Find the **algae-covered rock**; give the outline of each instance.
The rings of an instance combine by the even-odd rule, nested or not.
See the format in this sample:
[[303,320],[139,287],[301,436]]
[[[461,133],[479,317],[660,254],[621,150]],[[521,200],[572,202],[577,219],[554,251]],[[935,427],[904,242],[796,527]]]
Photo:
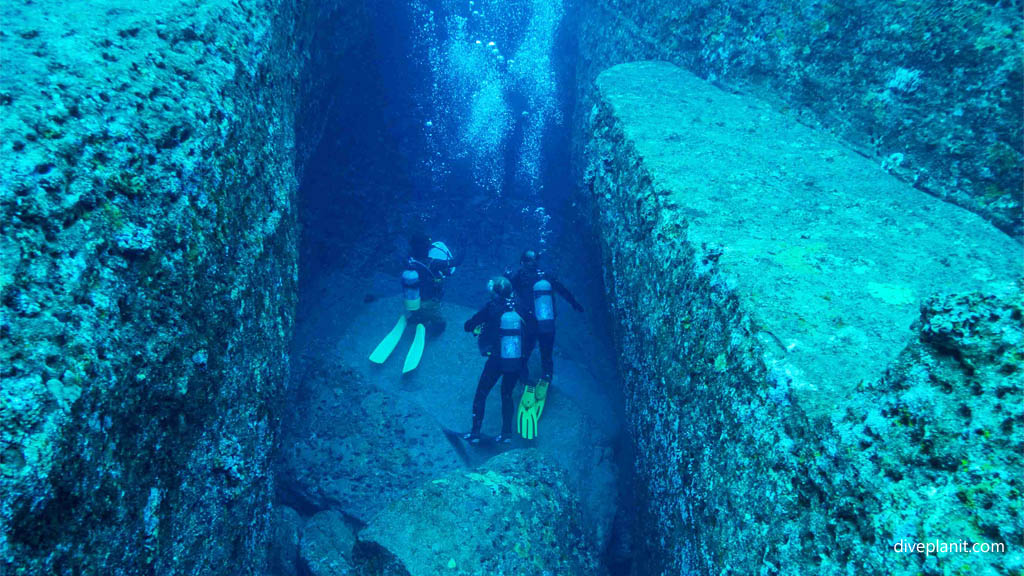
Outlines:
[[295,389],[290,396],[287,416],[284,422],[278,484],[282,499],[304,508],[335,508],[366,522],[390,501],[428,478],[437,477],[459,466],[460,461],[438,425],[414,404],[403,398],[369,387],[359,374],[338,364],[307,363],[297,370]]
[[493,458],[478,470],[461,470],[426,483],[380,513],[359,535],[357,554],[367,565],[386,566],[396,574],[412,576],[496,574],[535,574],[588,575],[601,573],[591,544],[584,535],[579,508],[561,470],[536,450],[511,450]]
[[[2,72],[0,79],[0,451],[0,574],[262,574],[268,526],[272,482],[266,468],[277,435],[268,405],[286,382],[297,270],[296,165],[304,159],[296,152],[294,112],[310,88],[300,87],[307,42],[318,24],[316,4],[268,0],[169,0],[156,2],[21,0],[0,3]],[[306,122],[310,134],[316,134],[317,119]],[[316,136],[308,137],[304,149],[316,146]]]
[[300,545],[300,556],[306,570],[313,576],[342,576],[355,573],[351,560],[355,537],[341,513],[333,510],[326,510],[316,514],[305,524]]
[[[1021,495],[1024,490],[1024,369],[1024,297],[1019,289],[1013,294],[983,293],[934,296],[922,304],[917,336],[879,382],[866,385],[849,398],[834,423],[838,441],[826,444],[826,452],[835,452],[830,458],[807,461],[807,482],[829,498],[840,519],[809,515],[821,530],[830,523],[833,530],[848,534],[856,555],[871,547],[867,534],[883,540],[889,551],[900,542],[970,542],[1006,544],[1006,551],[990,554],[953,553],[939,558],[942,568],[952,574],[1015,574],[1024,569],[1024,550],[1012,544],[1024,541],[1024,512]],[[865,561],[865,573],[915,574],[927,567],[919,557],[905,555],[885,562]],[[849,485],[835,471],[857,480]]]
[[[920,574],[936,571],[922,557],[892,551],[895,541],[976,539],[991,542],[1020,539],[1019,485],[1019,361],[1021,313],[1014,299],[1024,251],[1014,240],[974,214],[909,187],[854,151],[844,150],[832,135],[804,126],[762,100],[727,92],[667,63],[640,62],[615,66],[600,75],[588,166],[594,222],[599,227],[627,405],[637,448],[638,517],[636,573]],[[1005,573],[1018,563],[1014,553],[945,560],[950,573]]]
[[297,576],[299,568],[299,546],[303,532],[304,521],[297,511],[287,506],[275,506],[271,518],[271,531],[269,545],[268,569],[273,576]]
[[1016,3],[955,0],[947,2],[879,2],[856,0],[823,3],[815,0],[770,3],[748,0],[715,3],[650,0],[599,0],[580,4],[576,33],[581,57],[577,66],[577,145],[580,152],[587,143],[585,125],[595,100],[594,81],[604,69],[625,62],[649,59],[667,60],[710,80],[783,103],[808,124],[821,124],[892,173],[921,189],[985,216],[1018,239],[1024,231],[1021,190],[1024,185],[1024,141],[1020,138],[1024,63],[1019,55],[1024,47],[1020,6]]

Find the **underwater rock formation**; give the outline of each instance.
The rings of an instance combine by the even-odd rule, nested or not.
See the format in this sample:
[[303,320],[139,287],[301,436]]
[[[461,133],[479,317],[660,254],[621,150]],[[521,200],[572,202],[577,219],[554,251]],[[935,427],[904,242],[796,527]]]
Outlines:
[[334,508],[366,523],[390,502],[427,479],[440,476],[460,466],[460,462],[437,422],[408,400],[373,388],[359,374],[337,363],[329,366],[314,364],[300,366],[296,380],[297,389],[290,395],[288,413],[282,424],[283,434],[277,483],[282,500],[300,509]]
[[365,565],[382,568],[380,573],[412,576],[498,574],[528,574],[591,575],[601,574],[592,546],[584,535],[579,507],[561,469],[535,450],[512,450],[493,458],[477,470],[461,470],[428,482],[382,512],[360,533],[356,554]]
[[272,532],[269,540],[268,569],[270,574],[281,576],[297,576],[300,558],[299,549],[305,522],[298,512],[289,506],[275,506],[272,514],[271,521]]
[[[331,396],[324,392],[325,407],[307,404],[311,396],[296,394],[291,404],[299,417],[320,422],[337,447],[336,434],[352,434],[351,444],[370,437],[373,446],[380,446],[380,461],[367,462],[366,453],[378,454],[361,446],[362,455],[352,457],[362,481],[376,486],[377,493],[368,495],[364,507],[398,495],[400,485],[406,488],[423,470],[438,478],[450,464],[452,446],[445,455],[438,443],[445,443],[437,425],[452,431],[468,431],[473,400],[482,362],[478,350],[466,340],[471,336],[450,328],[428,341],[425,356],[415,372],[402,376],[401,363],[392,361],[381,368],[365,361],[374,342],[389,330],[395,314],[403,305],[399,297],[390,297],[345,308],[352,317],[352,325],[327,354],[358,371],[345,383],[336,381],[346,370],[328,367],[320,378],[315,373],[303,378],[314,384],[318,379],[346,392]],[[567,358],[560,358],[545,410],[542,433],[531,445],[558,464],[565,472],[567,484],[579,500],[588,537],[603,551],[611,535],[616,504],[615,484],[617,472],[610,449],[618,425],[615,415],[593,395],[606,384],[596,381],[587,367]],[[349,396],[380,395],[376,390],[386,390],[386,398],[403,400],[394,404],[404,412],[388,407],[390,425],[384,425],[378,412],[347,408]],[[310,451],[301,463],[311,472],[299,472],[300,478],[325,477],[317,468],[348,479],[356,476],[355,472],[341,473],[341,462],[317,462],[320,451]],[[493,447],[467,447],[458,439],[455,446],[468,467],[478,466],[494,455]],[[500,394],[491,393],[482,429],[486,436],[500,433]],[[453,303],[445,303],[444,310],[449,320],[461,323],[476,311]],[[397,446],[386,444],[388,433],[402,439]],[[370,464],[383,470],[379,479],[368,473]],[[316,333],[323,335],[332,334],[326,321]],[[284,487],[292,476],[289,472],[280,478]],[[539,373],[539,358],[535,355],[534,373]],[[410,423],[394,418],[403,413]],[[416,446],[401,446],[415,440]]]
[[341,513],[333,510],[324,510],[312,516],[304,526],[300,547],[300,557],[306,572],[312,576],[342,576],[355,573],[352,561],[353,547],[355,543],[355,537]]
[[3,459],[0,463],[0,563],[13,574],[103,573],[262,573],[264,547],[272,487],[267,468],[275,432],[268,405],[285,382],[295,297],[297,225],[293,209],[296,184],[295,110],[316,110],[315,102],[300,104],[303,59],[310,54],[294,48],[311,23],[310,5],[277,0],[122,2],[17,1],[0,5],[0,49],[9,65],[0,76],[0,228],[0,271]]
[[[916,574],[929,568],[920,556],[892,553],[891,539],[1019,541],[1021,461],[1009,452],[1019,448],[1020,342],[1022,331],[1018,279],[1022,246],[975,215],[909,187],[823,132],[812,130],[756,99],[729,94],[668,63],[642,62],[613,67],[599,76],[587,154],[594,223],[599,229],[605,261],[605,283],[618,325],[616,336],[637,454],[642,549],[636,555],[638,573],[717,573]],[[940,409],[950,403],[984,430],[977,454],[962,464],[955,459],[971,447],[955,445],[961,429]],[[973,556],[963,558],[967,570],[1005,570],[1020,564],[1020,553]],[[922,312],[919,303],[935,293],[978,291],[991,295],[929,300]],[[1008,498],[983,514],[974,507]],[[944,384],[928,385],[929,370]],[[929,493],[929,481],[946,487]]]
[[912,185],[985,216],[1006,232],[1020,238],[1024,233],[1021,190],[1024,186],[1024,150],[1020,113],[1024,105],[1024,40],[1018,3],[954,1],[946,3],[848,1],[767,3],[748,0],[724,3],[648,0],[601,0],[580,3],[576,127],[578,153],[585,144],[586,118],[593,103],[593,81],[602,70],[619,63],[647,59],[671,61],[703,77],[757,94],[795,110],[805,123],[824,126]]

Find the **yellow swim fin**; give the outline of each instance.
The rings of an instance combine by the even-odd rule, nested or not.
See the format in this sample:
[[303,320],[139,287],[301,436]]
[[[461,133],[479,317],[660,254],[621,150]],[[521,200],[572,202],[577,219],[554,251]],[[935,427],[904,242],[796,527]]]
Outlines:
[[518,409],[517,418],[517,431],[524,439],[531,440],[537,435],[537,414],[536,391],[534,386],[527,386],[522,395]]
[[544,379],[539,379],[535,387],[536,418],[539,421],[545,406],[547,393],[550,382]]
[[407,324],[406,315],[401,315],[393,328],[377,346],[373,351],[369,358],[371,362],[378,364],[383,364],[388,358],[401,339]]
[[405,359],[403,370],[403,374],[407,373],[415,369],[418,365],[422,357],[425,343],[425,328],[423,324],[416,324],[414,339]]

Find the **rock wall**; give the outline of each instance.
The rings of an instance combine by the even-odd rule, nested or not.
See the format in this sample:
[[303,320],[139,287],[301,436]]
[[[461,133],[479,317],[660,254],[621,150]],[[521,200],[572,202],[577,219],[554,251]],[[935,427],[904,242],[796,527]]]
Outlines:
[[311,25],[317,24],[317,4],[284,0],[121,2],[20,0],[0,6],[0,18],[8,24],[0,35],[5,72],[0,78],[0,235],[2,312],[0,350],[2,373],[0,496],[0,572],[15,574],[224,574],[263,573],[262,551],[273,489],[267,462],[275,434],[271,408],[289,370],[287,350],[295,301],[297,227],[294,208],[296,184],[295,117]]
[[[977,216],[907,186],[822,131],[813,130],[758,100],[727,93],[668,63],[634,63],[613,67],[598,78],[585,176],[604,257],[605,285],[612,303],[629,419],[636,444],[639,514],[635,574],[825,574],[1012,573],[1024,566],[1024,556],[1012,546],[1024,533],[1020,507],[1022,359],[1021,246]],[[1006,542],[1009,554],[954,555],[938,559],[892,552],[898,540]],[[932,297],[937,292],[969,295]]]
[[[585,123],[593,102],[593,83],[599,73],[614,64],[645,59],[672,61],[698,75],[791,107],[804,123],[823,127],[912,185],[985,216],[1006,232],[1019,238],[1024,232],[1021,209],[1024,167],[1022,44],[1020,4],[960,1],[938,6],[930,2],[810,1],[774,4],[751,0],[723,3],[701,1],[601,0],[580,3],[576,134],[586,135]],[[578,141],[577,158],[581,152],[585,139]]]

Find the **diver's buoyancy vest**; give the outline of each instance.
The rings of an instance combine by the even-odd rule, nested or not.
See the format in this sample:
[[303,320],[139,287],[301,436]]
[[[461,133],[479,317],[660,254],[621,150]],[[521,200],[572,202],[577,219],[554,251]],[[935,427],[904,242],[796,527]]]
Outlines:
[[500,354],[502,371],[506,373],[518,372],[521,368],[522,348],[522,319],[518,313],[511,309],[504,312],[501,317],[499,334],[500,338]]

